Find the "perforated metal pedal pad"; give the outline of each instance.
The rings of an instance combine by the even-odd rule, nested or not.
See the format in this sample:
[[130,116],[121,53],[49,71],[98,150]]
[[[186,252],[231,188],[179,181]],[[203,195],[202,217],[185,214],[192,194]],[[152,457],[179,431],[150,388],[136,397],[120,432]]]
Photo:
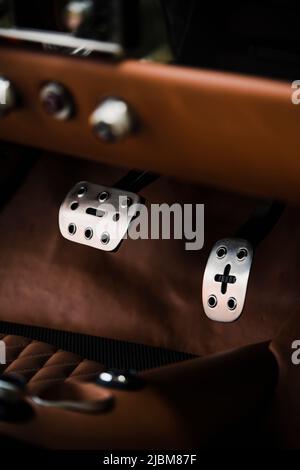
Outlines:
[[202,295],[204,310],[207,316],[212,320],[222,322],[231,322],[236,320],[241,314],[244,306],[249,276],[253,258],[253,250],[252,246],[247,240],[231,238],[218,241],[214,246],[209,256],[204,275],[203,282]]
[[132,220],[135,216],[141,199],[137,194],[105,186],[102,186],[83,181],[76,184],[67,195],[60,208],[59,215],[59,227],[62,235],[68,240],[102,250],[107,251],[115,251],[126,234]]

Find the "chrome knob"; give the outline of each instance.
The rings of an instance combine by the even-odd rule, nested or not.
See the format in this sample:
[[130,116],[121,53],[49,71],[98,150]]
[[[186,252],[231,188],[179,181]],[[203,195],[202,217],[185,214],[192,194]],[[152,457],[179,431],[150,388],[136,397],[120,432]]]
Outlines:
[[143,387],[145,383],[141,376],[137,375],[137,373],[133,370],[118,370],[108,369],[100,373],[96,380],[97,384],[103,387],[119,389],[128,390],[137,390]]
[[15,108],[16,104],[16,93],[14,88],[11,82],[6,78],[2,76],[0,76],[0,115],[3,115],[11,111]]
[[106,98],[92,114],[90,118],[90,123],[98,137],[102,140],[108,142],[113,142],[124,138],[134,131],[134,120],[133,115],[127,103],[120,99],[114,98]]
[[82,24],[86,23],[92,16],[94,8],[93,2],[90,0],[75,0],[68,3],[65,8],[65,24],[68,30],[72,32],[76,32]]
[[73,112],[73,103],[70,95],[64,87],[59,83],[53,82],[49,82],[42,87],[40,94],[40,99],[43,107],[46,112],[50,115],[56,119],[61,120],[66,120],[70,118]]

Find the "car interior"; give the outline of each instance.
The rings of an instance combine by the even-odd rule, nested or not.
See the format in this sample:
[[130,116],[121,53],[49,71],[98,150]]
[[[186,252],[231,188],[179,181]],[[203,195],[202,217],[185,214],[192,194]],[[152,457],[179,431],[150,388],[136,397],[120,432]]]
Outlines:
[[[190,0],[0,0],[0,345],[0,446],[11,449],[62,451],[171,451],[217,449],[297,449],[300,445],[300,321],[299,317],[300,163],[300,5],[279,0],[230,1],[220,4]],[[155,233],[154,214],[162,224]]]

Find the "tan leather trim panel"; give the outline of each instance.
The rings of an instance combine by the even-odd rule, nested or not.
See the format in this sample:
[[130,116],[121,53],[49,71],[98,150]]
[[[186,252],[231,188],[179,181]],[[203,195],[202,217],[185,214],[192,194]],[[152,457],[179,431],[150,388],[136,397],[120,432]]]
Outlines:
[[252,447],[260,437],[259,426],[262,411],[273,395],[277,373],[277,364],[266,343],[253,345],[226,353],[193,360],[149,371],[143,374],[145,386],[139,391],[109,390],[87,382],[94,382],[97,370],[101,370],[102,366],[89,360],[82,361],[80,371],[77,357],[64,351],[54,352],[52,347],[40,342],[31,342],[23,338],[9,336],[3,339],[11,346],[25,343],[23,352],[14,353],[15,357],[8,370],[3,370],[5,374],[12,370],[21,374],[29,369],[28,393],[38,393],[42,397],[54,392],[57,400],[63,394],[65,386],[72,384],[76,392],[77,399],[100,399],[109,391],[114,399],[114,405],[111,410],[101,414],[84,414],[33,405],[35,414],[33,419],[25,423],[14,424],[1,421],[0,432],[39,446],[55,449],[181,449],[230,446],[237,447],[242,444],[244,449],[247,445],[246,433],[255,421],[255,432],[250,434]]
[[[132,61],[125,61],[121,63],[105,63],[94,60],[84,60],[17,50],[0,48],[0,72],[13,80],[23,96],[23,107],[1,120],[0,138],[11,141],[124,166],[145,168],[168,174],[224,187],[253,193],[270,195],[296,201],[300,201],[300,106],[292,105],[290,84],[238,75]],[[137,135],[115,144],[104,144],[97,140],[88,124],[88,117],[101,100],[108,95],[116,95],[128,101],[140,117],[141,129]],[[54,79],[66,85],[75,98],[77,110],[76,118],[67,122],[59,122],[45,114],[38,100],[38,95],[42,82]]]

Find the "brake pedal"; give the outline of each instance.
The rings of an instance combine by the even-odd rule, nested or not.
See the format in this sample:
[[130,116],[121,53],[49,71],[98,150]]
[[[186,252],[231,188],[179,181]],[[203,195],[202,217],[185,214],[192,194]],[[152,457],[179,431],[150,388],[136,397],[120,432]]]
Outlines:
[[95,184],[83,181],[76,184],[67,195],[60,208],[59,213],[59,226],[61,234],[67,239],[71,241],[105,251],[113,251],[117,249],[127,232],[131,222],[135,216],[141,200],[140,196],[132,192],[110,187]]
[[204,310],[206,314],[210,319],[221,322],[231,322],[236,320],[241,314],[244,306],[246,295],[249,276],[253,258],[253,249],[251,244],[247,240],[241,239],[229,238],[218,241],[214,246],[208,259],[204,275],[202,293]]

